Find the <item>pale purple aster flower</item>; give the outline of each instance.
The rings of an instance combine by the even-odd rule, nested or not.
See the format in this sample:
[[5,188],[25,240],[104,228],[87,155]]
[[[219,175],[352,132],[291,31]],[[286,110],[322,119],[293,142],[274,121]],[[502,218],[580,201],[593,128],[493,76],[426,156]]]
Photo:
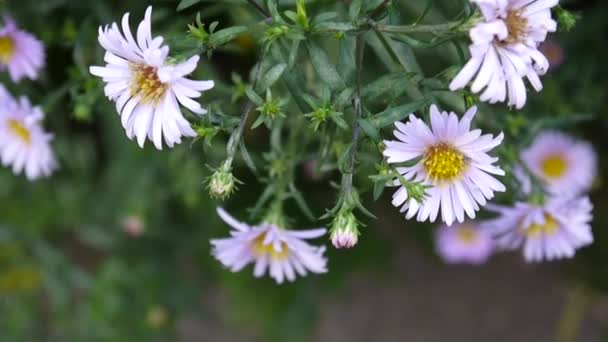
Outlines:
[[525,105],[527,96],[524,78],[528,79],[533,88],[537,91],[542,90],[542,84],[539,76],[544,75],[550,66],[547,58],[538,50],[538,45],[546,39],[548,32],[554,32],[558,25],[552,18],[550,9],[558,4],[558,0],[470,0],[477,4],[483,16],[483,21],[475,25],[470,31],[470,36],[472,43],[469,48],[472,57],[450,84],[450,89],[455,90],[463,88],[471,81],[471,92],[476,93],[481,93],[480,99],[485,102],[495,103],[504,101],[508,98],[508,104],[519,109]]
[[38,78],[39,72],[45,63],[45,55],[43,43],[29,33],[19,29],[13,19],[8,16],[4,16],[4,24],[0,29],[0,70],[7,70],[13,82],[16,82],[25,77],[33,80]]
[[182,114],[180,104],[194,113],[203,115],[206,111],[193,98],[200,97],[202,91],[211,89],[214,85],[214,81],[196,81],[185,78],[196,69],[199,60],[199,56],[194,56],[183,62],[173,64],[168,61],[169,47],[163,44],[163,37],[151,37],[151,19],[152,7],[147,7],[144,20],[139,24],[135,40],[129,26],[129,12],[124,15],[122,21],[122,33],[116,23],[99,28],[99,43],[106,51],[104,59],[107,63],[105,67],[91,66],[89,70],[92,74],[103,78],[106,83],[105,94],[110,100],[116,101],[116,107],[121,117],[121,122],[130,140],[136,137],[140,148],[144,145],[146,138],[152,141],[157,149],[162,149],[163,141],[171,148],[176,144],[181,143],[181,136],[192,137],[197,135]]
[[[431,125],[432,131],[424,122],[411,114],[407,123],[396,122],[394,134],[398,141],[385,141],[386,148],[383,153],[388,159],[388,163],[400,163],[414,160],[418,160],[414,166],[396,168],[406,180],[421,182],[429,187],[426,192],[427,197],[422,204],[408,196],[407,189],[402,186],[394,193],[392,204],[397,207],[401,207],[401,212],[407,212],[406,219],[416,216],[417,221],[435,221],[441,209],[441,220],[450,226],[454,221],[463,222],[466,216],[475,219],[476,211],[494,196],[494,192],[502,192],[506,190],[503,184],[491,175],[504,176],[504,171],[494,164],[499,158],[489,156],[488,152],[500,144],[504,138],[502,133],[496,137],[489,134],[483,135],[480,129],[471,130],[471,122],[477,110],[477,107],[471,107],[460,121],[455,113],[440,112],[434,104],[430,109]],[[400,182],[396,181],[392,185],[399,186]]]
[[547,131],[539,134],[528,148],[522,151],[521,158],[523,162],[532,173],[547,185],[547,189],[550,193],[560,195],[578,195],[589,190],[597,174],[597,156],[590,144],[559,132],[553,131]]
[[468,221],[451,227],[446,226],[442,226],[437,229],[435,236],[435,245],[438,255],[446,262],[452,264],[470,264],[477,265],[485,263],[493,253],[494,249],[494,245],[492,237],[486,230],[482,229],[475,223]]
[[297,275],[304,276],[309,272],[316,273],[327,273],[327,259],[323,256],[325,248],[310,245],[303,240],[317,238],[326,233],[326,228],[296,231],[283,229],[275,224],[265,223],[253,226],[238,221],[221,208],[217,208],[217,212],[222,219],[235,230],[231,232],[231,237],[211,240],[213,246],[212,255],[233,272],[239,272],[250,263],[254,263],[254,277],[261,277],[268,272],[270,276],[280,285],[286,280],[293,282]]
[[33,180],[50,175],[57,167],[55,157],[50,145],[53,136],[45,131],[41,124],[44,115],[40,107],[34,107],[25,96],[15,100],[0,84],[0,157],[3,166],[11,166],[13,173],[17,175],[23,172],[29,180]]
[[526,260],[530,262],[536,262],[566,258],[572,258],[575,254],[576,250],[593,242],[593,237],[590,223],[592,219],[592,211],[593,207],[588,197],[573,198],[563,197],[548,198],[544,205],[537,205],[528,203],[518,202],[512,207],[508,207],[491,205],[487,208],[500,214],[496,219],[487,221],[483,223],[484,228],[489,230],[495,237],[495,242],[498,248],[506,250],[514,250],[523,247],[523,253]]

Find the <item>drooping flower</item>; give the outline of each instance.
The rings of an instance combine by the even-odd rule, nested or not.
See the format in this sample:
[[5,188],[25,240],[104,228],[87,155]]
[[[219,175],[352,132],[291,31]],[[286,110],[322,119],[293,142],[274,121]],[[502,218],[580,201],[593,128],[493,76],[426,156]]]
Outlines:
[[575,198],[561,197],[548,198],[544,205],[538,205],[520,202],[516,203],[513,207],[489,206],[489,209],[498,213],[500,217],[483,223],[484,227],[490,231],[495,237],[495,242],[498,248],[508,250],[514,250],[523,247],[523,253],[526,260],[530,262],[536,262],[566,258],[572,258],[575,254],[576,250],[593,242],[593,237],[590,223],[592,219],[592,205],[588,197]]
[[578,195],[589,190],[597,174],[597,156],[590,144],[556,131],[547,131],[539,134],[528,148],[522,152],[522,161],[533,174],[546,183],[548,191],[553,194],[562,195]]
[[549,65],[547,58],[539,51],[538,45],[545,40],[548,32],[555,32],[557,25],[551,15],[551,8],[558,4],[558,0],[470,0],[478,5],[483,16],[483,21],[475,25],[470,31],[470,36],[472,43],[469,48],[472,57],[450,84],[450,90],[462,89],[472,80],[471,91],[475,93],[481,93],[480,99],[485,102],[495,103],[504,101],[508,98],[508,104],[519,109],[525,105],[527,96],[524,79],[525,77],[537,92],[543,88],[539,77],[547,72]]
[[38,78],[39,72],[45,63],[45,55],[43,43],[29,33],[19,29],[13,19],[8,16],[4,16],[4,24],[0,29],[0,70],[7,69],[12,80],[16,82],[25,77],[33,80]]
[[210,89],[214,86],[214,81],[196,81],[185,78],[196,69],[199,60],[199,56],[194,56],[183,62],[173,64],[168,61],[169,47],[163,44],[163,37],[151,37],[151,16],[152,8],[148,7],[143,20],[137,30],[137,40],[133,37],[129,25],[129,12],[122,17],[122,34],[115,22],[109,26],[99,28],[99,43],[106,51],[104,59],[107,63],[105,67],[91,66],[89,70],[92,74],[103,78],[106,85],[104,90],[107,97],[116,102],[116,107],[121,117],[121,122],[129,138],[136,137],[140,148],[144,145],[146,137],[153,142],[157,149],[162,149],[163,139],[170,148],[180,143],[182,136],[193,137],[197,134],[182,114],[180,104],[196,114],[207,113],[193,98],[201,97],[201,92]]
[[213,246],[212,255],[233,272],[239,272],[250,263],[254,263],[254,277],[261,277],[268,271],[269,275],[279,284],[283,283],[285,279],[291,282],[295,280],[297,275],[304,276],[309,272],[316,273],[327,273],[327,260],[323,255],[326,248],[313,246],[303,240],[317,238],[327,233],[325,228],[295,231],[283,229],[275,224],[265,223],[256,226],[252,226],[236,220],[220,207],[217,211],[222,220],[236,230],[231,232],[231,237],[211,240]]
[[435,245],[438,255],[446,262],[452,264],[470,264],[477,265],[485,263],[493,253],[494,245],[492,237],[486,230],[482,229],[475,223],[469,221],[450,227],[446,226],[442,226],[437,229],[435,237]]
[[53,136],[45,131],[41,124],[44,115],[40,107],[34,107],[25,96],[15,100],[0,84],[0,156],[3,166],[11,166],[13,173],[17,175],[23,172],[29,180],[33,180],[50,175],[57,167],[55,157],[50,145]]
[[[420,182],[428,187],[426,198],[422,204],[409,196],[406,187],[402,186],[394,193],[392,204],[397,207],[401,207],[401,212],[407,212],[406,219],[416,216],[417,221],[435,221],[441,209],[441,220],[450,226],[454,221],[463,222],[466,215],[471,218],[475,218],[476,212],[485,204],[487,199],[493,198],[495,192],[505,191],[504,185],[491,175],[504,175],[504,171],[499,167],[494,165],[498,160],[487,153],[503,141],[503,133],[496,137],[489,134],[483,135],[480,129],[471,130],[470,124],[477,110],[474,106],[466,112],[460,121],[455,113],[440,112],[434,104],[430,109],[431,123],[432,130],[421,120],[411,114],[407,124],[397,122],[394,134],[398,141],[385,141],[386,148],[384,154],[388,159],[388,163],[397,163],[418,160],[414,166],[396,168],[406,180]],[[393,184],[399,185],[398,181]]]

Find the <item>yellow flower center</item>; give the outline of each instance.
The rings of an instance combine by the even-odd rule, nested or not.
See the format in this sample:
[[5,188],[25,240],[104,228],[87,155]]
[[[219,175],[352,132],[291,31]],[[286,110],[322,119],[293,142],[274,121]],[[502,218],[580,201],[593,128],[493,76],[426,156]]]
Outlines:
[[145,65],[132,64],[131,69],[134,74],[131,84],[131,95],[134,96],[138,95],[141,96],[141,103],[148,103],[157,104],[167,90],[167,85],[161,82],[157,74],[157,68]]
[[8,64],[14,53],[15,46],[14,42],[12,38],[8,36],[0,36],[0,62],[3,64]]
[[521,234],[529,238],[536,238],[542,235],[549,236],[555,234],[559,229],[559,223],[550,215],[545,215],[545,224],[538,224],[534,223],[527,227],[520,227]]
[[24,142],[28,144],[31,142],[31,136],[29,131],[22,123],[18,121],[13,119],[9,119],[8,122],[8,128],[10,132],[11,132],[20,139]]
[[269,244],[264,244],[264,239],[265,241],[266,234],[262,234],[254,240],[254,242],[252,249],[255,256],[261,257],[267,255],[272,259],[280,261],[288,258],[290,253],[287,245],[283,241],[280,245],[282,250],[278,251],[274,248],[273,243]]
[[508,12],[505,22],[508,32],[508,36],[503,42],[508,44],[512,44],[522,42],[526,38],[527,32],[528,23],[528,19],[522,15],[522,10],[512,10]]
[[468,244],[473,244],[477,239],[477,233],[473,228],[465,227],[460,227],[462,228],[458,228],[457,236],[463,243]]
[[427,149],[423,160],[423,164],[426,169],[430,179],[435,182],[444,182],[451,181],[461,176],[465,169],[466,163],[464,155],[451,146],[445,143],[440,143]]
[[542,161],[541,166],[542,173],[549,178],[558,178],[563,176],[566,171],[568,167],[568,163],[563,156],[559,155],[550,155]]

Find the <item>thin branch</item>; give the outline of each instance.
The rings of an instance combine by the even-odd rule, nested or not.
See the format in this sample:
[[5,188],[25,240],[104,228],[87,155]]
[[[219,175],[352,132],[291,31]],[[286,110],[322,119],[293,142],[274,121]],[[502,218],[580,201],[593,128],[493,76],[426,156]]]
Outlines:
[[271,15],[264,7],[258,4],[256,0],[247,0],[247,2],[263,15],[266,18],[270,17]]
[[[227,158],[225,164],[230,167],[234,158],[237,149],[241,139],[250,114],[254,107],[254,103],[250,100],[246,104],[244,111],[241,116],[239,124],[237,128],[231,136],[227,145]],[[265,53],[264,53],[258,64],[251,87],[255,89],[261,70],[261,65],[265,57]]]
[[363,35],[358,35],[356,42],[356,80],[355,91],[353,101],[355,115],[353,123],[352,140],[348,158],[346,162],[343,178],[343,191],[347,194],[351,192],[352,188],[352,183],[354,171],[357,148],[359,138],[361,129],[359,124],[359,120],[362,115],[361,99],[360,95],[361,83],[361,73],[364,55],[365,42]]
[[462,25],[462,21],[453,21],[448,23],[432,25],[395,25],[373,24],[373,27],[377,30],[382,32],[393,33],[401,33],[405,34],[420,33],[430,33],[435,35],[439,35],[447,33],[452,31],[459,26]]

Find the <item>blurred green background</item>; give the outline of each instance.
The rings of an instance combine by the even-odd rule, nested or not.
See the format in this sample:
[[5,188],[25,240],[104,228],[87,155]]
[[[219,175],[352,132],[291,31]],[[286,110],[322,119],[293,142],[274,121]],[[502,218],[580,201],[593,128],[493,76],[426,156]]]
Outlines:
[[[600,156],[601,174],[593,191],[595,244],[578,252],[575,260],[527,266],[519,254],[499,255],[482,267],[445,266],[433,253],[433,226],[404,221],[390,203],[390,192],[370,206],[379,219],[367,221],[358,247],[344,252],[329,248],[329,274],[310,277],[280,287],[268,279],[254,280],[249,269],[236,275],[224,270],[210,255],[209,238],[226,236],[228,229],[214,214],[218,202],[210,200],[203,182],[223,159],[227,134],[221,132],[208,147],[201,141],[158,152],[149,144],[142,150],[126,138],[113,105],[103,95],[102,83],[88,74],[88,66],[100,64],[102,54],[97,42],[97,26],[120,20],[123,13],[130,10],[132,27],[142,18],[146,5],[154,5],[153,34],[164,35],[176,54],[187,51],[186,28],[200,11],[204,22],[220,21],[219,27],[245,25],[253,28],[209,57],[203,56],[194,78],[216,80],[217,86],[200,100],[212,111],[221,109],[228,115],[240,114],[242,99],[225,106],[238,91],[230,76],[234,73],[246,80],[258,56],[257,42],[263,33],[258,14],[240,1],[204,1],[177,13],[178,1],[146,1],[13,0],[0,2],[2,13],[10,13],[22,27],[40,37],[47,46],[47,66],[40,80],[12,84],[4,72],[0,80],[13,94],[27,94],[34,103],[42,104],[47,116],[45,126],[56,135],[54,145],[62,168],[49,179],[31,183],[3,168],[0,172],[0,341],[484,341],[606,341],[608,337],[608,232],[608,194],[604,190],[608,96],[608,44],[608,4],[604,1],[562,1],[563,7],[583,15],[574,30],[551,35],[551,53],[563,53],[564,61],[543,78],[544,92],[532,95],[524,112],[507,113],[496,125],[507,134],[506,145],[545,128],[558,128],[592,141]],[[334,190],[328,184],[338,176],[312,177],[304,166],[298,172],[300,187],[317,215],[333,205]],[[263,188],[246,166],[240,165],[235,174],[245,183],[225,206],[243,221]],[[458,61],[455,51],[438,48],[414,49],[426,73],[435,74]],[[392,15],[409,24],[425,9],[426,1],[393,0]],[[445,0],[435,1],[426,21],[439,22],[455,16],[460,4]],[[310,14],[330,8],[345,12],[349,1],[308,1]],[[265,130],[246,132],[247,145],[256,153],[265,152]],[[371,53],[364,77],[371,80],[386,71]],[[294,221],[294,227],[310,227],[320,224],[301,218]],[[295,1],[280,1],[287,6]]]

